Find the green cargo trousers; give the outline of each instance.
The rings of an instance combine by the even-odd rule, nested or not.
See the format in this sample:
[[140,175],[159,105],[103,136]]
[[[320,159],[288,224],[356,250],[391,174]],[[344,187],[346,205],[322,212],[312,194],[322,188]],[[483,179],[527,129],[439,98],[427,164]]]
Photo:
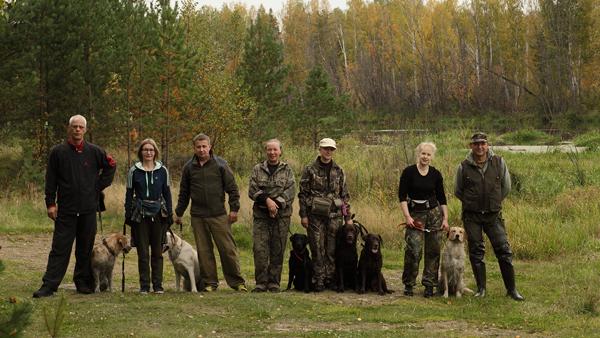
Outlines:
[[194,232],[200,268],[201,277],[205,285],[209,286],[218,287],[218,281],[215,256],[214,257],[213,240],[218,250],[225,280],[230,287],[235,289],[238,285],[245,284],[245,281],[241,275],[236,243],[233,237],[227,214],[215,217],[191,217],[191,224]]
[[279,287],[280,283],[284,256],[290,223],[290,217],[264,218],[254,217],[253,224],[253,250],[255,270],[255,276],[256,286],[260,288],[268,288]]
[[404,268],[402,276],[403,284],[411,287],[416,285],[416,281],[423,250],[425,255],[422,279],[422,285],[432,287],[436,287],[438,283],[438,273],[440,258],[441,245],[443,238],[443,232],[441,231],[442,215],[439,207],[423,211],[410,211],[411,218],[422,221],[426,230],[430,228],[431,232],[426,232],[412,228],[406,228],[405,233]]

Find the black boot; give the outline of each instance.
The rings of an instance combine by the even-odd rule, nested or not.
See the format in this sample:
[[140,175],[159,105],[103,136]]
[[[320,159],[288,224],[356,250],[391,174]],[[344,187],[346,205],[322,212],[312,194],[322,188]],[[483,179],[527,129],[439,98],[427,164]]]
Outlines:
[[433,297],[434,293],[433,291],[433,287],[431,286],[425,286],[424,295],[423,293],[424,298],[428,298]]
[[413,294],[413,287],[410,285],[406,285],[404,291],[404,295],[409,296],[413,296],[414,292]]
[[485,263],[481,262],[476,264],[472,264],[473,271],[477,286],[477,291],[474,296],[475,297],[485,297],[486,293],[486,270]]
[[525,301],[524,297],[516,290],[514,269],[511,262],[503,261],[499,261],[499,264],[502,276],[507,292],[507,296],[511,297],[513,300],[520,301]]

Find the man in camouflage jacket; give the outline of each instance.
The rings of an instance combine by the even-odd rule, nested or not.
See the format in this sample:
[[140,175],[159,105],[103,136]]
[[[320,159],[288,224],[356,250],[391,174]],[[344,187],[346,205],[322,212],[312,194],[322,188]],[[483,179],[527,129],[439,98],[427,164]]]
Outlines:
[[349,194],[347,188],[345,175],[341,167],[334,162],[332,157],[336,147],[335,140],[328,138],[324,138],[319,143],[319,151],[320,155],[312,164],[307,166],[303,171],[300,183],[299,199],[301,223],[307,230],[314,268],[314,275],[315,291],[322,291],[327,286],[331,288],[335,287],[335,239],[337,230],[343,223],[352,224],[352,220],[350,215]]
[[254,201],[253,210],[253,248],[256,286],[253,292],[262,292],[266,291],[279,292],[283,260],[292,211],[292,204],[295,197],[295,179],[293,171],[287,163],[280,161],[280,157],[282,153],[281,142],[275,138],[265,142],[266,160],[254,166],[249,185],[249,197]]

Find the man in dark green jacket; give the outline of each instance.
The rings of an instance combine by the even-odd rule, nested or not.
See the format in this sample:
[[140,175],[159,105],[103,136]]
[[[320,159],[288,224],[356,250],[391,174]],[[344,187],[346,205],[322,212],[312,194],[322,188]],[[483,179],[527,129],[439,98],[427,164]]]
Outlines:
[[[212,155],[210,139],[206,134],[198,134],[193,139],[194,157],[185,165],[183,169],[177,206],[175,210],[176,216],[175,222],[179,224],[191,197],[192,203],[190,211],[200,266],[202,280],[206,286],[205,291],[215,291],[218,286],[216,263],[213,250],[213,240],[218,249],[225,279],[229,286],[238,291],[247,291],[245,281],[241,275],[237,249],[230,226],[237,221],[240,206],[239,199],[240,195],[233,174],[226,161],[216,156]],[[225,193],[227,193],[230,211],[228,215],[225,206]]]
[[499,264],[504,283],[507,290],[507,296],[519,301],[525,300],[517,290],[515,284],[515,275],[512,263],[512,252],[508,241],[503,218],[501,212],[501,203],[510,191],[511,187],[510,175],[504,159],[494,154],[487,141],[487,135],[479,131],[472,136],[470,144],[471,150],[466,159],[459,165],[456,176],[455,195],[462,201],[462,218],[467,235],[470,261],[477,284],[478,290],[475,297],[484,297],[486,293],[486,272],[484,260],[485,248],[483,232],[486,233],[492,245]]

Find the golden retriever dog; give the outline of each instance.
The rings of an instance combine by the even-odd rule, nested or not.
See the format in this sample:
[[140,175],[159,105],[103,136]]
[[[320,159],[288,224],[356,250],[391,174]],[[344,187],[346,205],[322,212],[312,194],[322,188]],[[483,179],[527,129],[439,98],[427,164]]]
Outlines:
[[112,284],[113,270],[116,257],[123,251],[126,253],[130,251],[131,247],[129,239],[124,235],[117,233],[113,233],[102,239],[102,244],[95,244],[92,253],[91,265],[95,283],[95,292],[106,291],[112,291]]
[[167,240],[166,249],[170,260],[173,265],[176,278],[176,290],[180,292],[181,277],[184,277],[184,290],[186,291],[197,292],[203,290],[204,286],[200,274],[200,268],[197,253],[190,244],[170,231],[167,234]]
[[448,234],[448,239],[442,254],[442,261],[440,267],[440,282],[438,288],[439,291],[443,290],[443,297],[448,298],[449,294],[454,294],[459,298],[466,292],[472,293],[473,291],[465,287],[463,278],[464,274],[465,258],[466,257],[464,248],[465,232],[463,228],[459,227],[450,227]]

